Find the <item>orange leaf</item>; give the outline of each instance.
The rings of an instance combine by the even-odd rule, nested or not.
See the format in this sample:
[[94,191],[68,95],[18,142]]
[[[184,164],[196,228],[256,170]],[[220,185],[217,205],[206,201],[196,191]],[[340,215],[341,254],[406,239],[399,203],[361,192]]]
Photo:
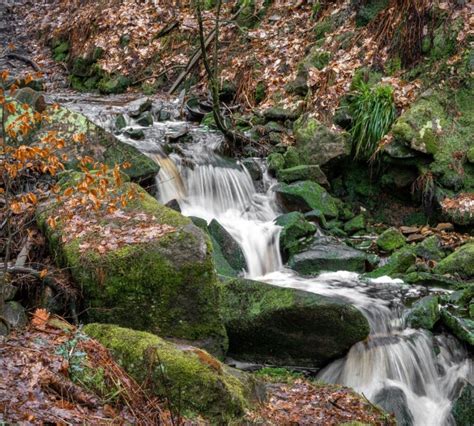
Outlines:
[[39,275],[41,279],[45,278],[48,273],[48,271],[45,267],[45,269],[41,270]]
[[44,328],[44,327],[50,316],[49,312],[45,309],[37,308],[39,309],[36,309],[33,315],[32,321],[32,325],[35,327],[40,328]]

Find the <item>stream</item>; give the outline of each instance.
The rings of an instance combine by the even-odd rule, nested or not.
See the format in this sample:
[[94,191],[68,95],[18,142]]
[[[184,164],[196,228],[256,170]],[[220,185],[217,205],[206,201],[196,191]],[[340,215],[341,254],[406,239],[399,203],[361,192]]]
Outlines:
[[[374,403],[400,407],[403,417],[398,419],[400,425],[430,426],[455,424],[450,413],[452,400],[456,396],[463,381],[474,379],[472,362],[463,346],[450,334],[433,334],[424,330],[406,328],[404,324],[405,308],[402,300],[412,293],[416,294],[417,288],[386,277],[370,280],[361,278],[357,274],[344,271],[322,274],[315,278],[302,278],[284,267],[279,249],[279,228],[273,220],[282,213],[277,206],[272,189],[276,182],[269,176],[262,161],[254,159],[263,176],[258,185],[254,183],[248,170],[240,164],[224,158],[217,154],[222,138],[218,133],[178,120],[179,101],[156,101],[153,105],[153,115],[167,121],[155,121],[152,127],[143,128],[127,117],[127,125],[144,131],[145,137],[138,141],[119,134],[119,139],[135,146],[159,163],[162,169],[156,178],[159,199],[163,204],[176,199],[184,216],[196,216],[209,221],[215,219],[224,226],[240,245],[247,261],[247,270],[241,273],[248,278],[343,299],[355,305],[368,319],[371,329],[369,340],[355,344],[344,358],[336,360],[319,372],[317,379],[330,383],[344,384],[363,394]],[[115,115],[135,109],[141,101],[125,97],[102,97],[71,95],[54,96],[56,101],[87,116],[98,125],[114,132]]]

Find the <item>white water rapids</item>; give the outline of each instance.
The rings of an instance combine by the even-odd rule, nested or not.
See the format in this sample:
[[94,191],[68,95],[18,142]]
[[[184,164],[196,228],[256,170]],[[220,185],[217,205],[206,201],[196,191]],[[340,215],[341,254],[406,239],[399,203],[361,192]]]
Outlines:
[[[280,228],[273,221],[280,214],[271,188],[274,182],[264,173],[262,188],[257,191],[249,173],[245,168],[214,154],[221,140],[215,133],[192,128],[193,141],[181,145],[179,153],[165,155],[161,145],[168,131],[187,124],[175,122],[155,123],[152,128],[145,129],[146,139],[139,142],[120,136],[123,140],[138,147],[160,163],[162,169],[157,177],[159,200],[164,203],[176,198],[184,215],[200,217],[209,222],[214,218],[224,226],[240,245],[247,261],[246,276],[280,286],[296,288],[329,296],[342,298],[358,307],[367,318],[372,330],[367,342],[360,342],[353,346],[345,358],[334,361],[319,373],[318,378],[326,382],[343,384],[352,387],[374,401],[384,389],[394,389],[406,396],[408,415],[400,424],[422,426],[441,426],[454,424],[450,411],[452,400],[456,395],[463,380],[473,381],[472,363],[462,345],[451,335],[433,335],[427,331],[405,328],[403,319],[404,311],[400,296],[410,290],[401,281],[385,278],[374,280],[363,280],[356,274],[343,271],[322,274],[315,278],[302,278],[283,267],[279,247]],[[105,127],[110,123],[110,110],[97,112],[80,104],[71,104],[71,108],[77,109]]]

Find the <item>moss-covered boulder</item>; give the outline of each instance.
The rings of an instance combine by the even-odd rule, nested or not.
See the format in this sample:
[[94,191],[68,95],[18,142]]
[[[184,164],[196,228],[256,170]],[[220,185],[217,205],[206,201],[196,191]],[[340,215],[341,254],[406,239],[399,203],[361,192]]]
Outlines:
[[282,153],[275,152],[271,154],[267,157],[267,161],[268,169],[271,173],[277,173],[281,168],[282,170],[285,166],[285,159]]
[[371,272],[366,274],[367,277],[374,278],[385,276],[395,277],[406,272],[409,268],[415,264],[416,260],[416,255],[413,247],[409,246],[406,246],[398,250],[393,253],[385,264]]
[[[136,190],[135,199],[117,216],[96,211],[95,216],[86,218],[86,226],[78,234],[74,222],[82,223],[80,218],[68,219],[58,206],[46,206],[38,216],[39,223],[45,231],[56,259],[62,266],[67,267],[74,279],[83,290],[88,320],[105,322],[189,340],[215,354],[222,355],[226,349],[226,335],[218,310],[220,286],[217,280],[211,253],[212,247],[208,236],[179,213],[163,206],[135,184],[124,184],[124,190]],[[57,227],[52,228],[45,222],[48,215],[60,216]],[[107,245],[113,237],[116,242],[111,246]],[[116,234],[118,228],[122,234]]]
[[379,248],[384,251],[388,252],[392,252],[397,249],[401,248],[405,243],[405,238],[399,230],[395,228],[390,228],[386,230],[377,238],[376,243]]
[[333,197],[321,186],[315,182],[311,181],[299,181],[291,184],[280,184],[274,189],[276,193],[278,202],[288,211],[297,211],[308,212],[312,210],[319,210],[327,218],[337,218],[339,211],[337,200]]
[[428,260],[439,261],[446,256],[441,246],[441,242],[439,236],[434,235],[427,238],[420,243],[416,247],[416,255],[421,258]]
[[367,256],[364,252],[348,246],[334,239],[326,238],[319,238],[313,242],[309,248],[291,257],[288,263],[289,267],[302,275],[310,276],[315,275],[325,271],[338,271],[343,270],[357,272],[364,272],[367,258]]
[[280,249],[286,256],[290,256],[298,252],[304,244],[304,241],[300,241],[305,238],[312,236],[316,231],[316,226],[306,220],[305,216],[300,212],[292,212],[279,216],[275,221],[276,224],[282,227],[280,235]]
[[323,166],[333,160],[340,159],[349,155],[351,150],[350,140],[346,133],[338,133],[331,130],[315,119],[304,115],[299,118],[294,124],[293,129],[296,143],[295,146],[300,156],[307,164]]
[[[45,136],[50,132],[55,132],[57,137],[65,139],[65,144],[61,154],[67,155],[66,168],[77,169],[79,165],[79,158],[89,156],[98,162],[102,162],[111,167],[120,164],[127,163],[131,166],[123,171],[133,180],[139,182],[153,180],[160,167],[151,159],[136,148],[120,141],[110,133],[93,123],[83,115],[63,107],[48,106],[44,113],[48,116],[48,120],[37,126],[25,142],[31,142]],[[17,114],[10,114],[7,119],[7,126],[15,121],[22,112],[21,105],[17,104]],[[81,135],[83,139],[76,143],[72,137]]]
[[279,181],[286,183],[291,183],[297,181],[311,180],[316,182],[321,185],[328,185],[328,181],[326,175],[322,171],[318,165],[297,165],[297,166],[281,169],[277,171],[277,177]]
[[359,214],[344,224],[344,231],[350,234],[363,230],[366,226],[366,222],[365,215],[363,214]]
[[209,223],[208,228],[209,234],[211,235],[214,247],[218,246],[218,250],[223,256],[229,265],[235,270],[239,272],[245,270],[247,266],[244,254],[240,246],[234,238],[217,220],[214,219]]
[[203,350],[194,347],[176,345],[150,333],[119,327],[114,325],[93,323],[83,327],[84,333],[97,340],[110,350],[115,360],[136,380],[154,394],[162,398],[167,398],[175,409],[181,408],[182,414],[191,416],[200,415],[217,424],[226,424],[231,420],[242,416],[250,404],[249,399],[252,393],[251,380],[246,374],[229,368]]
[[470,319],[460,317],[456,315],[451,312],[446,308],[441,308],[441,320],[444,326],[448,328],[452,333],[462,341],[468,344],[471,348],[474,347],[474,321]]
[[474,386],[466,382],[458,398],[453,402],[451,412],[457,426],[472,426],[474,423]]
[[230,353],[241,359],[277,365],[295,365],[321,367],[332,359],[342,356],[353,344],[366,338],[369,332],[369,325],[364,316],[353,306],[338,300],[299,290],[278,287],[270,284],[242,279],[233,279],[224,283],[222,310],[222,314],[225,319],[230,345]]
[[446,274],[457,274],[464,278],[469,279],[474,277],[474,243],[468,243],[459,248],[447,257],[440,261],[435,268],[435,273]]
[[414,328],[423,328],[428,330],[432,329],[438,320],[440,316],[439,307],[439,298],[434,295],[429,295],[421,299],[414,303],[409,312],[406,319],[407,325]]

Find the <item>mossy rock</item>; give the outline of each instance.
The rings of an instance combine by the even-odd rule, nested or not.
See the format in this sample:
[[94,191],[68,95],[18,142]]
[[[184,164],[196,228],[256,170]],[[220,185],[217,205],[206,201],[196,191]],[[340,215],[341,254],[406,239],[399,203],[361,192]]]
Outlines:
[[280,251],[287,256],[290,256],[299,252],[304,244],[301,239],[305,237],[312,236],[316,231],[316,226],[306,220],[305,216],[299,212],[292,212],[280,216],[275,219],[276,224],[282,227],[280,235]]
[[370,0],[361,2],[361,1],[356,0],[352,2],[357,4],[356,23],[356,27],[362,27],[368,25],[382,10],[388,6],[389,2],[388,0]]
[[125,92],[130,85],[131,81],[128,77],[121,75],[110,75],[112,76],[107,76],[102,79],[98,84],[98,88],[101,93],[108,94],[116,94]]
[[230,352],[239,358],[254,362],[262,362],[275,365],[294,365],[320,367],[327,364],[329,360],[342,356],[355,343],[366,338],[369,332],[369,325],[364,316],[353,306],[335,299],[299,290],[279,287],[270,284],[242,279],[234,279],[224,282],[222,314],[225,319],[230,343]]
[[289,168],[296,167],[300,165],[301,165],[301,158],[298,151],[297,150],[294,146],[289,146],[286,151],[283,155],[285,162],[285,168]]
[[158,397],[168,399],[175,409],[181,408],[184,415],[193,416],[200,415],[216,424],[225,424],[242,416],[251,405],[250,400],[252,393],[252,381],[246,374],[229,368],[203,350],[193,347],[176,345],[150,333],[119,327],[114,325],[93,323],[86,325],[83,329],[84,333],[97,340],[111,351],[113,357],[137,382]]
[[320,210],[326,218],[335,218],[339,215],[339,210],[337,202],[324,188],[315,182],[309,181],[300,181],[290,184],[279,184],[275,189],[278,201],[282,205],[289,211],[297,211],[308,212],[312,210]]
[[462,277],[467,279],[474,278],[474,243],[469,243],[462,246],[450,255],[439,262],[434,271],[441,274],[458,274]]
[[441,308],[441,320],[444,325],[458,338],[462,341],[466,343],[472,348],[474,347],[474,321],[470,319],[464,318],[459,317],[452,313],[446,308]]
[[339,133],[331,130],[315,119],[303,114],[294,124],[293,129],[295,140],[295,145],[300,157],[307,164],[323,166],[332,161],[341,159],[349,155],[351,150],[350,139],[346,133]]
[[[81,114],[62,107],[55,108],[50,105],[45,112],[50,119],[36,128],[24,142],[29,143],[45,136],[50,132],[56,132],[57,137],[65,139],[65,147],[60,154],[67,154],[66,169],[79,170],[79,162],[78,157],[88,156],[99,162],[103,162],[111,168],[127,163],[131,166],[123,171],[133,180],[139,182],[154,179],[160,168],[154,161],[134,147],[122,142]],[[73,135],[84,135],[84,141],[79,143],[73,141]],[[15,120],[18,115],[10,115],[7,120],[7,125]],[[18,103],[18,111],[22,110]]]
[[474,386],[466,382],[460,394],[457,399],[453,402],[451,412],[457,426],[472,426],[474,423]]
[[432,330],[434,326],[440,317],[439,304],[439,298],[433,294],[428,296],[424,297],[413,304],[406,318],[406,322],[409,327],[418,328],[423,328],[428,330]]
[[413,247],[409,246],[405,246],[392,254],[386,264],[364,275],[370,278],[377,278],[383,276],[397,277],[406,272],[409,268],[415,264],[416,260],[416,255]]
[[285,159],[282,153],[275,152],[273,153],[272,153],[267,157],[267,161],[268,169],[270,172],[277,173],[281,168],[282,170],[285,166]]
[[318,165],[297,165],[297,166],[281,169],[277,171],[277,179],[282,182],[286,183],[290,183],[302,180],[311,180],[316,182],[321,185],[328,185],[328,181],[326,175],[322,171]]
[[[188,340],[220,356],[224,355],[227,345],[226,334],[218,310],[220,291],[212,258],[212,246],[207,235],[181,214],[162,205],[135,184],[124,184],[123,190],[134,189],[138,194],[133,201],[124,208],[126,214],[133,216],[144,213],[151,215],[157,226],[166,224],[175,228],[174,232],[138,243],[132,243],[109,250],[101,255],[93,247],[108,236],[86,231],[79,237],[66,243],[62,242],[63,229],[67,219],[63,217],[54,230],[45,221],[50,214],[54,215],[57,207],[51,206],[38,214],[38,222],[45,232],[57,262],[68,269],[76,282],[83,290],[88,320],[112,323],[136,329]],[[113,217],[98,213],[98,222],[106,229],[115,222]],[[85,240],[91,246],[82,251],[80,247]]]
[[416,255],[426,260],[439,261],[447,255],[444,252],[441,248],[441,242],[438,236],[434,235],[427,238],[420,243],[416,247]]
[[[367,255],[361,251],[348,246],[332,238],[318,238],[305,250],[293,256],[288,263],[289,267],[302,275],[309,276],[314,276],[322,272],[343,270],[357,272],[364,272],[367,258]],[[336,227],[331,230],[332,233],[339,228]]]
[[378,247],[382,250],[386,252],[392,252],[397,249],[401,248],[406,243],[405,238],[399,230],[395,228],[390,228],[386,230],[377,238],[376,243]]
[[344,231],[345,231],[351,234],[365,229],[366,225],[366,219],[364,214],[359,214],[344,224]]

